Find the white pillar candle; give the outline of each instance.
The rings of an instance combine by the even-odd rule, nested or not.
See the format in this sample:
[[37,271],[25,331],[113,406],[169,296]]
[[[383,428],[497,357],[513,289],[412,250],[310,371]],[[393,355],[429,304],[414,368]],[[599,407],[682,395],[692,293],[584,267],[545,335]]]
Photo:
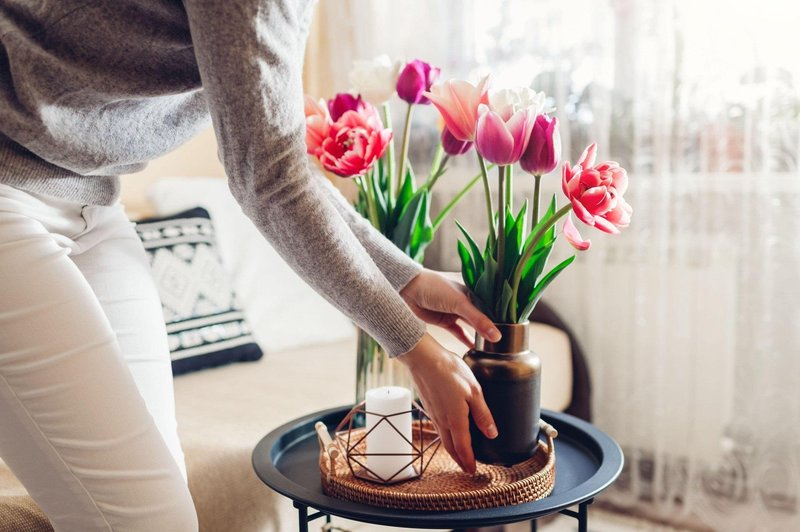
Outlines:
[[[388,386],[367,390],[366,395],[366,428],[368,432],[366,444],[367,450],[367,467],[382,479],[393,482],[415,477],[416,473],[410,464],[412,460],[412,416],[411,412],[412,402],[411,391],[403,387]],[[403,454],[401,456],[380,456],[373,453]],[[390,420],[396,429],[389,425]],[[384,419],[387,414],[392,416]]]

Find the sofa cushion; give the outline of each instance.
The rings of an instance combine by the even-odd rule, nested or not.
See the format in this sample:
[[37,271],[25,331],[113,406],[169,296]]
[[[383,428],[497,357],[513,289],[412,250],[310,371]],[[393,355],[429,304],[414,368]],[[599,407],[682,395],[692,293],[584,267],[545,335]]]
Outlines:
[[144,245],[161,300],[166,323],[173,370],[176,375],[203,368],[235,362],[256,360],[262,356],[262,351],[255,342],[217,251],[213,226],[208,212],[202,208],[195,208],[171,216],[141,220],[136,225],[136,230]]
[[[225,178],[164,178],[152,186],[149,193],[152,204],[157,214],[166,214],[198,206],[206,207],[212,218],[223,266],[229,274],[252,329],[254,336],[268,356],[272,353],[312,345],[319,345],[354,338],[355,330],[350,320],[316,292],[295,273],[246,216],[231,194]],[[297,326],[302,323],[313,323],[314,327],[303,327],[300,335]]]

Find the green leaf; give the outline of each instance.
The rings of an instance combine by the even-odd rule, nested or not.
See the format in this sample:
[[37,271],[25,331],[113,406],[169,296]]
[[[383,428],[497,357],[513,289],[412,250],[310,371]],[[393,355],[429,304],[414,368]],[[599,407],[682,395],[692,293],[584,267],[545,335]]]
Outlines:
[[[385,192],[393,192],[387,190],[388,186],[388,175],[386,171],[386,159],[387,155],[378,160],[377,164],[378,174],[378,180],[381,190]],[[388,195],[391,196],[391,194]]]
[[520,322],[527,320],[538,302],[541,298],[545,290],[554,279],[568,266],[573,262],[576,256],[573,255],[560,263],[544,276],[534,289],[527,304],[521,313],[519,317]]
[[483,271],[484,265],[481,252],[473,238],[469,234],[465,228],[456,220],[456,226],[460,229],[466,240],[471,250],[472,255],[474,258],[477,273],[481,273]]
[[526,264],[521,273],[520,283],[518,292],[517,301],[518,308],[524,307],[527,303],[535,287],[537,280],[543,271],[552,249],[553,242],[538,248]]
[[[531,245],[533,238],[539,231],[556,212],[556,197],[555,193],[552,197],[548,207],[544,214],[541,218],[532,229],[525,242],[524,249],[526,249]],[[552,232],[554,233],[554,229]]]
[[411,235],[409,243],[409,256],[420,263],[424,257],[424,250],[433,238],[433,231],[432,222],[430,218],[430,193],[428,189],[419,189],[416,194],[420,197],[420,206],[416,213],[416,217],[412,226]]
[[483,312],[493,321],[497,321],[493,306],[495,287],[496,281],[497,263],[488,250],[483,257],[484,269],[482,273],[478,278],[475,284],[474,294],[476,298],[476,303]]
[[495,310],[496,314],[495,321],[502,323],[510,323],[510,318],[509,305],[513,295],[513,291],[508,281],[504,278],[501,292]]
[[401,182],[397,197],[394,201],[393,206],[387,220],[387,229],[385,234],[390,238],[400,219],[407,209],[411,200],[413,199],[416,188],[413,172],[409,165],[405,177]]
[[359,188],[357,197],[354,206],[355,210],[364,218],[369,219],[368,208],[367,209],[366,197],[364,191]]
[[374,170],[365,179],[372,179],[376,208],[378,215],[378,219],[380,227],[378,229],[385,235],[388,228],[387,224],[389,212],[388,199],[386,193],[385,186],[381,186],[379,172]]
[[428,194],[426,190],[420,190],[412,196],[403,210],[392,233],[391,238],[395,245],[408,255],[414,259],[411,248],[412,239],[414,236],[415,227],[421,217],[424,219],[428,215],[423,211],[428,208],[428,204],[427,200]]
[[475,284],[475,264],[466,246],[459,240],[457,243],[458,245],[458,252],[462,265],[462,278],[466,286],[472,291],[473,291]]
[[527,200],[521,208],[516,219],[510,213],[507,215],[506,230],[506,239],[504,257],[504,278],[510,278],[521,256],[521,248],[525,222],[525,215],[527,208]]

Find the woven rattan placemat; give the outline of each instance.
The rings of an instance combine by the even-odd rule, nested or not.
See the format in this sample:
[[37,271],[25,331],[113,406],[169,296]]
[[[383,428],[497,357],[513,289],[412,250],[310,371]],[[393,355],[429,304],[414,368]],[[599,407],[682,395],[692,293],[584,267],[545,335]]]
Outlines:
[[[436,453],[437,446],[432,446],[425,458],[426,467],[423,475],[415,479],[393,484],[384,485],[359,478],[344,454],[345,447],[339,436],[332,442],[324,426],[317,429],[320,440],[320,470],[323,490],[327,495],[370,505],[399,509],[438,511],[455,511],[503,506],[524,503],[544,498],[552,492],[555,478],[555,464],[554,439],[558,433],[547,423],[541,422],[543,432],[547,437],[547,442],[540,442],[535,454],[528,460],[509,467],[478,462],[476,475],[465,474],[443,448]],[[361,429],[354,429],[350,440],[359,441]],[[424,430],[426,442],[436,435],[430,430]],[[362,453],[365,446],[363,438],[356,448]]]

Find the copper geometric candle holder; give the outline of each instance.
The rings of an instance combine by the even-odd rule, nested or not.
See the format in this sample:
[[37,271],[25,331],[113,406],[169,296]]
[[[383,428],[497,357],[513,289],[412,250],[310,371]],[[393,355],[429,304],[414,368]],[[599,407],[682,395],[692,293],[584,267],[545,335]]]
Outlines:
[[[416,401],[412,401],[412,410],[385,415],[366,411],[365,401],[355,406],[339,424],[334,433],[334,442],[345,459],[353,476],[360,479],[385,485],[421,477],[424,473],[442,443],[427,413]],[[411,453],[369,453],[366,447],[367,436],[381,424],[388,424],[407,442],[411,445]],[[407,456],[409,460],[391,475],[383,478],[367,466],[369,456]],[[412,414],[412,430],[410,441],[395,425],[392,418],[410,413]],[[378,420],[370,429],[354,426],[361,420],[365,419],[367,414],[374,415]],[[411,465],[414,475],[399,477]]]

